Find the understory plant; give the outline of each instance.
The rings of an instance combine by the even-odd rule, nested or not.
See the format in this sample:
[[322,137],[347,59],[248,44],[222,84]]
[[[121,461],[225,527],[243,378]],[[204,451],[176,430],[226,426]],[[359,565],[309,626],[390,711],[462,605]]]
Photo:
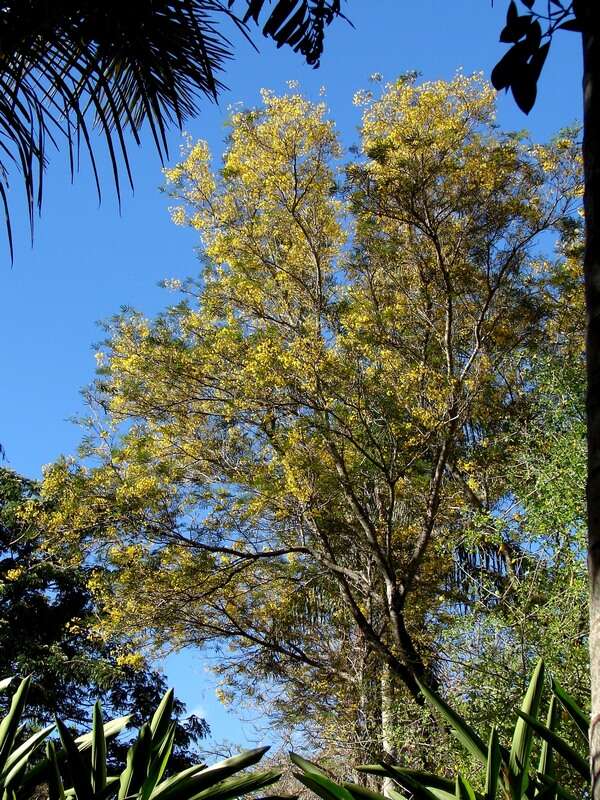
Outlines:
[[[589,764],[586,756],[570,743],[567,735],[558,733],[561,721],[569,718],[575,736],[582,742],[582,749],[587,749],[588,733],[588,717],[575,701],[555,680],[551,680],[551,698],[541,719],[545,664],[540,660],[535,668],[516,720],[510,745],[506,747],[500,741],[494,724],[486,741],[434,691],[421,684],[420,689],[427,703],[472,758],[476,768],[471,779],[459,772],[452,779],[444,775],[406,768],[400,765],[382,762],[358,767],[359,771],[389,779],[395,788],[386,787],[386,795],[394,800],[481,800],[572,800],[577,796],[585,796],[590,778]],[[324,800],[378,800],[382,795],[360,785],[348,782],[336,783],[318,766],[292,753],[292,759],[298,770],[294,773],[298,780]]]
[[[210,766],[200,763],[173,774],[168,770],[174,743],[175,724],[172,720],[174,697],[172,689],[166,693],[150,721],[142,725],[128,750],[125,767],[113,769],[107,750],[108,741],[126,727],[130,718],[123,717],[104,723],[100,702],[94,705],[91,732],[75,738],[68,727],[59,720],[21,741],[23,715],[31,680],[25,677],[14,693],[8,714],[0,723],[0,794],[4,800],[25,800],[33,795],[40,786],[46,786],[49,800],[151,800],[229,800],[264,788],[279,780],[280,771],[275,769],[246,773],[242,771],[260,761],[268,748],[249,750]],[[12,683],[10,678],[0,684],[0,689],[6,689]],[[45,756],[39,753],[45,741]],[[57,733],[58,737],[50,738],[52,733]]]

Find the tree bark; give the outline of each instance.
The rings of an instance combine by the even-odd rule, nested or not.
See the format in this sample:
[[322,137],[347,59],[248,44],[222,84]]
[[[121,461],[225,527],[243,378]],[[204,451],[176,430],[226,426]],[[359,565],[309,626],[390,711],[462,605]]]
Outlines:
[[[381,671],[381,716],[382,748],[384,752],[386,760],[396,762],[397,754],[394,742],[395,736],[395,703],[393,679],[392,671],[388,665],[384,664]],[[388,777],[384,777],[382,784],[382,790],[385,797],[390,797],[390,790],[396,788],[393,780]]]
[[592,780],[592,796],[594,800],[600,800],[600,783],[598,779],[600,770],[600,228],[600,48],[597,0],[581,0],[577,5],[577,17],[583,24],[583,91],[584,113],[583,155],[585,187],[584,198],[585,222],[585,244],[584,267],[586,304],[587,432],[588,450],[587,503],[588,525],[588,562],[590,585],[590,634],[589,639],[592,699],[590,729],[590,760]]

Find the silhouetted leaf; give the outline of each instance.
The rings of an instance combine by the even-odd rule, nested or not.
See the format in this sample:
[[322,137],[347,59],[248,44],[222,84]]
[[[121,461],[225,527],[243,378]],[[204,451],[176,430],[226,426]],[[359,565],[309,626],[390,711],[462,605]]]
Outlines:
[[515,43],[528,34],[530,28],[533,23],[531,15],[525,15],[523,16],[518,16],[505,26],[500,35],[500,41],[506,43]]
[[583,32],[583,27],[581,23],[576,18],[572,18],[558,25],[556,28],[579,33]]
[[493,69],[491,75],[491,81],[493,86],[498,90],[506,89],[510,87],[519,74],[527,64],[528,52],[528,47],[522,42],[511,47]]

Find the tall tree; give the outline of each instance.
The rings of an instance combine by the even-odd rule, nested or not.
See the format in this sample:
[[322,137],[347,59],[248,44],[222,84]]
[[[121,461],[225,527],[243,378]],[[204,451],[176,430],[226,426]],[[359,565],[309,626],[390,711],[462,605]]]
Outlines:
[[202,282],[184,284],[186,300],[152,322],[133,311],[114,320],[99,359],[104,367],[91,398],[108,416],[96,418],[85,452],[96,464],[60,462],[47,472],[43,492],[57,504],[45,518],[59,545],[82,544],[109,557],[112,567],[96,584],[116,629],[134,636],[149,632],[160,643],[233,644],[243,677],[281,681],[288,695],[311,680],[327,687],[378,680],[387,670],[404,692],[419,700],[417,679],[437,679],[432,646],[440,591],[453,568],[457,531],[475,514],[494,509],[505,491],[502,439],[529,401],[527,348],[542,334],[547,309],[539,291],[546,274],[535,258],[537,235],[554,228],[577,201],[578,169],[570,139],[534,149],[519,136],[497,134],[492,90],[475,79],[417,85],[408,77],[388,87],[378,99],[364,94],[363,150],[342,175],[337,164],[342,151],[324,108],[293,94],[278,98],[266,91],[262,108],[235,114],[222,170],[213,171],[206,143],[191,144],[187,158],[167,174],[184,205],[173,213],[176,222],[193,224],[203,238],[205,266]]
[[[89,708],[98,697],[111,715],[133,714],[132,723],[139,726],[151,715],[166,690],[166,679],[138,656],[122,651],[120,656],[110,648],[111,643],[92,632],[92,622],[99,612],[89,589],[87,570],[77,565],[58,564],[41,545],[42,532],[23,520],[20,513],[24,504],[38,497],[38,485],[6,469],[0,469],[0,672],[3,677],[32,675],[28,709],[28,722],[38,725],[51,723],[56,715],[77,729],[89,728]],[[182,766],[194,760],[197,743],[209,732],[206,722],[193,716],[185,720],[185,705],[176,699],[175,710],[177,721],[175,764]],[[0,702],[5,703],[10,699],[4,692]]]
[[81,139],[89,155],[99,191],[100,185],[89,127],[95,126],[105,139],[111,159],[116,190],[120,195],[119,152],[128,178],[132,182],[127,150],[129,136],[139,143],[142,126],[147,121],[161,159],[167,150],[166,130],[173,122],[180,126],[186,118],[197,113],[199,96],[216,98],[222,86],[219,76],[234,50],[221,25],[225,17],[249,39],[249,22],[264,22],[263,34],[274,39],[278,46],[286,44],[301,52],[309,64],[317,66],[322,50],[325,27],[340,13],[340,0],[303,0],[297,4],[279,0],[263,15],[266,0],[159,0],[125,3],[111,1],[71,0],[49,3],[44,0],[3,0],[0,4],[0,129],[3,139],[0,163],[0,196],[4,205],[11,254],[12,236],[8,208],[8,175],[11,167],[21,169],[32,223],[35,204],[40,209],[48,146],[62,142],[68,150],[71,172],[78,162],[77,150]]

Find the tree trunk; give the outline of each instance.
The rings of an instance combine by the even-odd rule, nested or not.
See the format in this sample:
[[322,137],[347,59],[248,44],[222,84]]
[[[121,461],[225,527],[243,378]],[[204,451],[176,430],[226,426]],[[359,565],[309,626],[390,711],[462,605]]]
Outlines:
[[[395,744],[395,697],[392,671],[388,664],[383,664],[381,672],[381,718],[382,748],[384,752],[386,760],[396,761],[397,755]],[[383,793],[386,797],[390,797],[389,790],[395,788],[394,781],[388,777],[384,777],[382,785],[382,789]]]
[[586,337],[588,474],[587,481],[588,544],[588,561],[590,584],[590,660],[592,699],[590,733],[590,751],[593,800],[600,800],[600,783],[598,776],[600,769],[600,228],[600,73],[600,46],[598,0],[581,0],[577,6],[577,17],[583,24],[583,78],[584,124],[583,151],[585,186],[584,202],[585,216],[585,250],[584,263],[587,327]]

